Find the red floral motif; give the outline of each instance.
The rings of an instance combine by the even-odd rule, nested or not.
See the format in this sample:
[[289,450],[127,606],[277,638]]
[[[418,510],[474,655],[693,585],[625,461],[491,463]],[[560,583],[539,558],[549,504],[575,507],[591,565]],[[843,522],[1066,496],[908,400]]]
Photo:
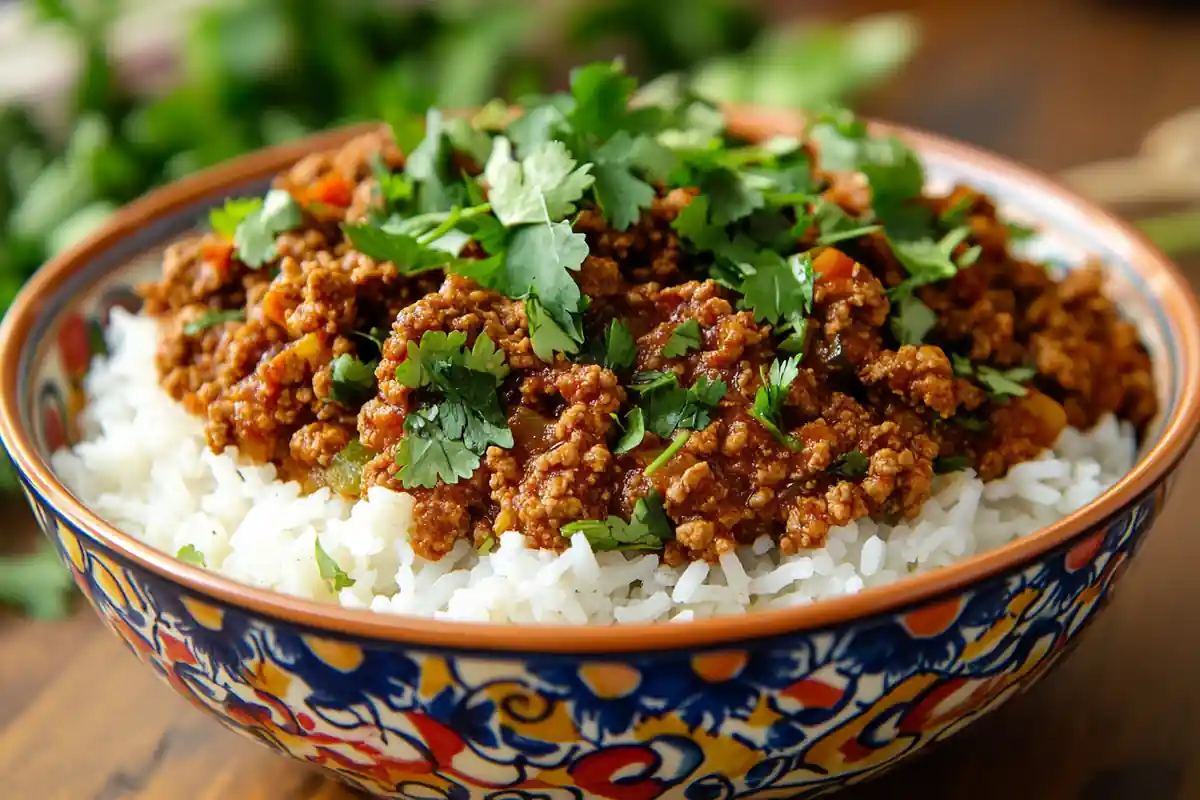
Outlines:
[[91,356],[91,339],[88,325],[82,314],[70,314],[64,318],[58,331],[57,340],[64,370],[71,379],[82,379],[88,368]]
[[591,753],[574,763],[571,772],[576,784],[586,795],[617,800],[652,800],[660,795],[665,787],[653,778],[639,776],[650,772],[658,762],[658,756],[649,748],[636,745],[613,746]]

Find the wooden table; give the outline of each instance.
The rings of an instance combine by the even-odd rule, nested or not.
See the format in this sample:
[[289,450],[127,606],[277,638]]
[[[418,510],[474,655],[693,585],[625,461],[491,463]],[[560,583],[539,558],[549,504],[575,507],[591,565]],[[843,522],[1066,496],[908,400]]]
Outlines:
[[[1200,491],[1200,456],[1186,462],[1171,505],[1109,608],[1071,660],[1035,690],[922,760],[851,794],[847,800],[996,798],[1130,800],[1200,799],[1200,673],[1191,658],[1200,621],[1200,591],[1193,589],[1200,543],[1193,535],[1191,499]],[[1159,119],[1200,101],[1200,17],[1136,12],[1135,4],[1067,2],[952,3],[931,1],[918,4],[927,32],[923,53],[906,75],[869,100],[871,112],[970,140],[1049,170],[1132,152],[1144,131]],[[84,611],[68,621],[37,623],[0,615],[0,798],[7,800],[217,800],[351,798],[340,786],[229,733],[185,704],[134,659]],[[876,5],[869,2],[826,3],[834,14],[859,13]],[[1200,259],[1188,264],[1194,285],[1200,286]],[[6,520],[20,519],[16,510],[0,509]]]

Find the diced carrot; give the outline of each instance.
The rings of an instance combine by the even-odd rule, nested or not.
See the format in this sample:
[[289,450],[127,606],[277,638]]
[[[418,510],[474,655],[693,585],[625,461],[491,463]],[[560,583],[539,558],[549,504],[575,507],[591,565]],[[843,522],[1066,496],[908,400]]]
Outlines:
[[849,278],[853,273],[855,262],[852,258],[831,247],[827,247],[817,256],[813,263],[813,271],[830,280]]
[[344,208],[348,207],[351,203],[353,198],[353,186],[349,181],[337,174],[329,174],[321,179],[309,189],[307,193],[309,201]]

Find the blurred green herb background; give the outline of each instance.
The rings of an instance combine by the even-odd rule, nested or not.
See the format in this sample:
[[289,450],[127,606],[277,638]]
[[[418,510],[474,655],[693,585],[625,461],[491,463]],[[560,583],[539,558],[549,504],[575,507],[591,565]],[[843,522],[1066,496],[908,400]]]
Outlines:
[[[682,80],[712,99],[787,107],[812,107],[852,101],[857,94],[879,83],[907,61],[918,41],[914,22],[902,13],[867,17],[841,25],[820,24],[771,29],[752,3],[729,0],[562,0],[553,3],[512,0],[448,0],[401,3],[366,0],[229,0],[195,11],[179,50],[178,73],[165,93],[141,97],[122,84],[111,50],[114,26],[122,9],[119,0],[29,0],[38,22],[67,32],[79,53],[80,72],[66,100],[68,124],[61,130],[42,125],[31,109],[14,105],[0,110],[0,309],[6,308],[24,282],[43,261],[86,236],[119,206],[158,185],[254,149],[341,124],[372,119],[388,120],[402,136],[429,106],[462,107],[481,104],[496,96],[513,100],[562,86],[570,65],[597,57],[621,56],[640,77]],[[0,560],[0,599],[37,616],[61,616],[69,583],[48,546],[36,555]],[[0,457],[0,486],[14,486],[10,464]]]

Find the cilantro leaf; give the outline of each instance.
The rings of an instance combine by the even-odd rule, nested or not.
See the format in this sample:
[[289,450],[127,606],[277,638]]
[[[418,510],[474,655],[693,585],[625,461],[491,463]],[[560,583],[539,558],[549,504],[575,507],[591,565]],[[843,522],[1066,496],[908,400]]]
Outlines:
[[245,320],[245,309],[232,309],[230,310],[210,311],[184,325],[181,331],[187,336],[193,336],[211,327],[230,321],[240,321]]
[[373,153],[368,160],[372,175],[376,182],[376,196],[385,212],[392,210],[412,199],[414,192],[413,182],[403,173],[393,173],[385,163],[380,153]]
[[621,130],[629,115],[629,100],[637,86],[637,80],[626,74],[620,63],[614,61],[593,63],[572,71],[570,82],[571,95],[574,100],[574,106],[569,113],[568,119],[575,130],[591,135],[605,141]]
[[763,385],[757,390],[750,413],[780,441],[792,449],[797,449],[799,445],[794,438],[783,433],[778,426],[780,414],[792,383],[798,378],[802,356],[797,355],[785,360],[774,360],[768,371],[762,374]]
[[902,286],[910,288],[936,282],[954,277],[959,268],[953,259],[953,250],[967,237],[969,230],[963,227],[950,231],[937,241],[928,236],[908,240],[898,239],[889,234],[889,242],[895,256],[905,268],[910,277]]
[[712,223],[709,217],[709,198],[701,193],[693,197],[671,224],[672,228],[693,245],[698,251],[716,251],[730,244],[730,239],[723,227]]
[[619,319],[613,319],[603,336],[589,339],[587,349],[587,359],[614,371],[626,369],[632,366],[636,359],[636,343],[627,325]]
[[686,389],[679,385],[678,376],[670,372],[641,373],[635,377],[632,388],[640,393],[646,428],[664,439],[671,437],[680,427],[699,431],[710,423],[709,412],[716,407],[727,391],[724,381],[712,381],[706,376],[699,377],[692,386]]
[[600,551],[629,550],[658,550],[674,537],[674,531],[663,507],[661,497],[656,491],[636,501],[629,523],[616,516],[610,516],[605,520],[583,520],[569,523],[561,528],[562,534],[567,537],[582,532],[593,550]]
[[378,363],[373,361],[365,363],[346,352],[337,357],[330,363],[331,373],[331,386],[330,399],[350,408],[360,405],[374,394],[376,389],[375,369]]
[[692,350],[698,349],[701,345],[701,331],[698,321],[694,319],[689,319],[675,327],[667,343],[662,351],[662,355],[669,358],[681,356]]
[[512,448],[514,443],[497,390],[509,370],[502,353],[485,333],[478,336],[472,348],[465,347],[466,335],[462,332],[425,331],[419,343],[408,342],[406,358],[396,369],[396,377],[401,384],[414,389],[426,387],[436,391],[440,397],[428,406],[411,413],[405,418],[405,436],[396,452],[396,462],[401,468],[398,475],[406,488],[436,486],[438,480],[450,485],[474,473],[489,445]]
[[618,454],[623,454],[631,451],[641,444],[645,434],[645,427],[644,416],[641,408],[635,407],[626,415],[625,429],[613,451]]
[[289,193],[283,190],[274,189],[268,192],[260,208],[245,215],[236,227],[233,238],[238,258],[249,267],[258,268],[277,257],[278,251],[275,242],[277,236],[298,226],[302,220],[302,213],[299,205]]
[[970,361],[967,357],[957,353],[952,353],[950,356],[953,372],[957,377],[971,377],[974,373],[974,368]]
[[807,253],[790,256],[786,261],[781,255],[772,251],[762,251],[757,255],[753,264],[749,266],[752,271],[741,287],[744,305],[753,310],[756,321],[764,321],[774,324],[794,315],[803,315],[812,310],[814,279],[811,255]]
[[776,329],[778,333],[784,334],[784,338],[779,345],[779,350],[789,353],[802,354],[805,349],[808,320],[803,315],[795,314],[788,316],[785,322]]
[[838,457],[828,471],[850,479],[861,478],[867,474],[869,466],[869,460],[863,453],[857,450],[853,450],[845,453]]
[[439,480],[448,485],[470,477],[480,465],[480,455],[472,452],[464,442],[450,438],[443,429],[439,419],[441,410],[439,406],[419,409],[405,418],[405,435],[397,448],[395,460],[401,468],[397,474],[405,488],[434,488]]
[[836,243],[861,237],[869,233],[880,230],[882,226],[875,224],[865,224],[851,217],[838,204],[819,198],[814,202],[813,219],[817,226],[819,234],[815,244],[819,246],[828,246]]
[[937,325],[937,316],[925,303],[910,293],[903,293],[894,300],[890,323],[893,333],[902,345],[922,345],[925,337]]
[[966,224],[969,214],[975,203],[975,197],[969,194],[965,194],[940,213],[937,222],[942,228],[955,228]]
[[965,456],[947,456],[934,459],[933,466],[935,474],[946,474],[964,470],[972,466],[972,460]]
[[446,176],[449,172],[451,151],[447,146],[443,116],[437,109],[430,108],[426,115],[425,136],[408,155],[405,166],[405,174],[417,189],[417,211],[424,212],[445,210],[454,205],[455,198]]
[[345,223],[341,227],[356,250],[378,262],[391,262],[402,275],[413,275],[446,267],[455,260],[451,253],[424,245],[415,237],[386,230],[382,227],[366,223]]
[[754,211],[765,206],[765,199],[761,191],[752,187],[744,174],[723,168],[704,172],[698,178],[697,185],[701,193],[708,196],[710,204],[710,216],[714,225],[722,226],[746,218]]
[[957,415],[950,418],[950,422],[974,433],[984,433],[988,428],[988,422],[985,420],[965,415]]
[[175,555],[177,559],[189,564],[202,567],[206,567],[206,560],[204,554],[197,549],[194,545],[188,544],[180,548]]
[[650,207],[655,196],[655,192],[652,186],[636,176],[632,171],[635,141],[626,131],[620,131],[593,154],[595,175],[595,193],[598,204],[612,227],[622,231],[639,220],[642,209]]
[[509,226],[559,220],[576,211],[575,204],[596,179],[589,173],[593,165],[587,164],[578,167],[562,142],[552,141],[539,145],[518,162],[513,159],[511,143],[506,137],[497,137],[483,175],[489,186],[489,201],[496,216],[504,225]]
[[582,293],[570,273],[579,269],[588,253],[585,236],[573,232],[568,222],[548,222],[543,224],[523,226],[515,230],[504,258],[501,279],[502,290],[508,297],[527,297],[526,313],[530,320],[530,331],[535,351],[542,360],[549,361],[553,351],[576,353],[583,341],[582,328],[577,316],[583,307]]
[[1029,392],[1021,383],[1030,381],[1037,373],[1036,369],[1028,367],[1016,367],[1006,370],[1000,370],[987,365],[978,365],[975,370],[976,376],[994,398],[1009,396],[1022,397]]
[[213,208],[209,213],[209,222],[214,231],[227,239],[233,239],[237,228],[245,218],[258,211],[262,208],[263,202],[262,198],[227,198],[223,207]]
[[331,592],[336,592],[342,589],[351,587],[356,583],[340,567],[337,563],[322,547],[318,537],[315,541],[315,556],[320,576]]
[[581,337],[577,321],[570,317],[565,321],[561,321],[548,311],[536,295],[532,294],[525,301],[525,307],[532,347],[536,356],[547,363],[553,363],[555,352],[571,354],[578,352]]

